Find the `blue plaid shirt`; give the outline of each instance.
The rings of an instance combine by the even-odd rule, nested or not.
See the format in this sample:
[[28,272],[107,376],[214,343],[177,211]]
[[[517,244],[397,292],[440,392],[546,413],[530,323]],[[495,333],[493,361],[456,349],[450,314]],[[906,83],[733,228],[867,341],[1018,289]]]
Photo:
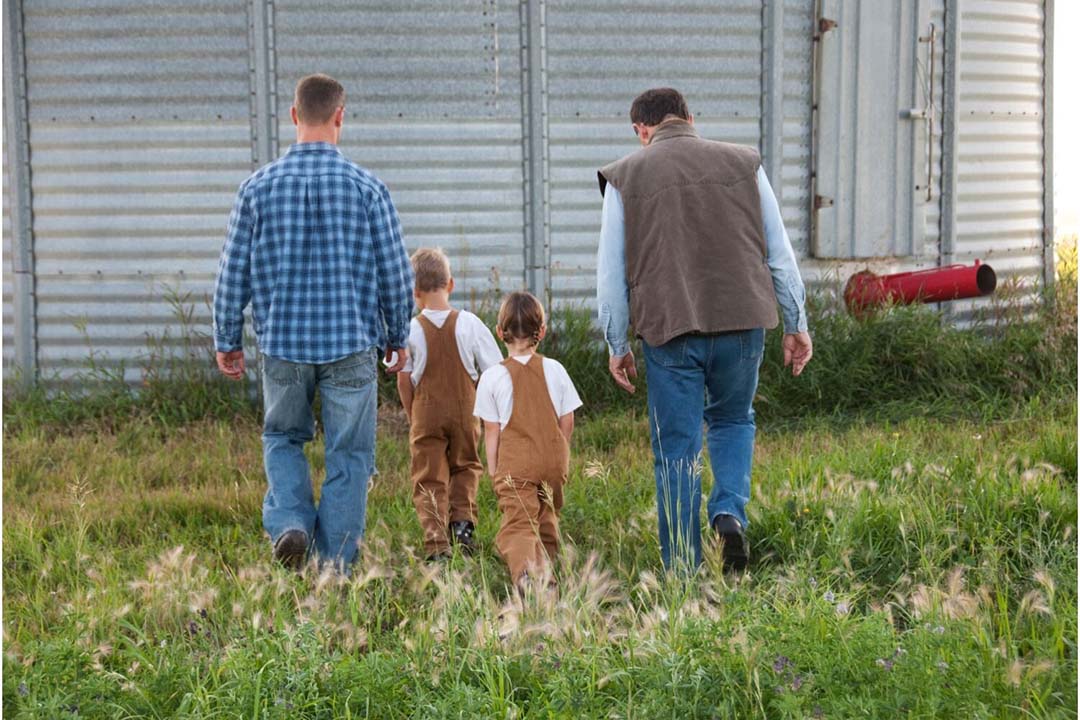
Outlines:
[[373,347],[405,347],[413,308],[413,273],[401,236],[399,220],[386,187],[370,173],[346,159],[334,144],[320,142],[293,144],[282,157],[258,170],[240,186],[230,218],[215,287],[213,313],[216,350],[223,352],[241,349],[245,308],[250,300],[258,344],[264,354],[296,363],[324,364]]

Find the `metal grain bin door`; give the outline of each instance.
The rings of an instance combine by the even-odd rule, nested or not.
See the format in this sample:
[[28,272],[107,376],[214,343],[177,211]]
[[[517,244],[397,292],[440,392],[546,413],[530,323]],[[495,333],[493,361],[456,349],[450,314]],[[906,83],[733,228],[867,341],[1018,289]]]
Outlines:
[[846,258],[910,256],[922,247],[923,219],[929,196],[927,130],[933,111],[929,80],[935,53],[940,54],[940,42],[931,39],[928,2],[915,2],[822,0],[817,30],[815,173],[813,254],[823,258]]

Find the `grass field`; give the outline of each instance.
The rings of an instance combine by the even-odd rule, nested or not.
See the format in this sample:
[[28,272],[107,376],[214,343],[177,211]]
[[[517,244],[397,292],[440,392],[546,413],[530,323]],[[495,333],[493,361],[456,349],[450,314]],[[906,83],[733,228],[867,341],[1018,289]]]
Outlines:
[[[1030,401],[998,420],[808,423],[760,433],[751,516],[752,566],[743,578],[718,573],[715,552],[692,583],[661,575],[646,423],[640,415],[624,411],[589,418],[578,427],[563,522],[567,551],[560,571],[561,597],[507,600],[506,574],[491,545],[498,521],[489,485],[481,486],[481,556],[430,568],[417,559],[420,532],[410,503],[403,417],[394,409],[382,409],[378,477],[370,496],[368,535],[362,563],[352,581],[311,572],[299,578],[272,566],[258,517],[264,483],[257,424],[248,419],[218,420],[168,427],[149,421],[63,432],[42,425],[7,434],[4,450],[4,641],[3,708],[5,717],[560,718],[1076,717],[1076,396],[1062,401]],[[316,441],[309,456],[321,473],[321,445]]]
[[[179,337],[152,339],[137,392],[123,382],[120,369],[90,363],[79,385],[4,397],[3,508],[3,715],[12,718],[1066,718],[1077,717],[1077,378],[1076,245],[1061,260],[1059,285],[1034,312],[1004,286],[972,331],[958,331],[927,308],[895,308],[858,322],[819,296],[810,306],[817,355],[801,379],[791,379],[781,368],[777,332],[769,335],[758,395],[759,429],[750,517],[751,567],[744,576],[723,576],[713,547],[700,574],[689,580],[661,573],[644,395],[620,396],[605,372],[606,356],[586,312],[558,312],[542,350],[563,361],[588,404],[577,430],[562,525],[565,544],[559,597],[508,598],[506,572],[491,546],[498,520],[489,481],[480,484],[480,555],[430,567],[419,560],[420,529],[410,502],[406,424],[383,382],[377,477],[369,499],[368,536],[353,579],[310,571],[298,577],[273,566],[260,521],[263,476],[258,419],[249,388],[215,380],[191,307],[178,300]],[[321,439],[309,447],[317,481],[323,474]]]

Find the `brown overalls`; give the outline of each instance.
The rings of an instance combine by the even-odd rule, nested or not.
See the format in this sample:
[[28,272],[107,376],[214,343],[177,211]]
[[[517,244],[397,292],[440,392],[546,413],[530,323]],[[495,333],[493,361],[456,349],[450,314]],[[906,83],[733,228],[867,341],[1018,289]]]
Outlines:
[[448,551],[450,547],[449,523],[465,520],[476,523],[476,494],[482,467],[478,454],[479,422],[473,414],[476,392],[475,383],[463,365],[458,349],[455,332],[459,311],[453,309],[440,329],[421,313],[418,320],[424,332],[427,349],[426,367],[414,393],[410,434],[413,499],[424,533],[426,553],[430,555]]
[[496,538],[497,548],[509,567],[512,581],[517,582],[526,571],[534,575],[542,572],[557,553],[559,512],[563,503],[563,487],[568,476],[569,446],[558,425],[558,418],[545,381],[542,355],[535,353],[525,365],[510,357],[501,363],[509,371],[513,386],[513,408],[509,422],[500,434],[496,472],[492,482],[503,520]]

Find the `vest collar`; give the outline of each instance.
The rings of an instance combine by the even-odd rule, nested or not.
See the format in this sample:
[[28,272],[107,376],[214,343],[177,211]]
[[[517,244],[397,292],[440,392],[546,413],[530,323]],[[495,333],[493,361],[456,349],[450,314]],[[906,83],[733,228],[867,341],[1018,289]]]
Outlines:
[[697,130],[688,121],[680,119],[671,119],[661,123],[654,132],[650,141],[650,145],[669,139],[679,137],[699,137]]

